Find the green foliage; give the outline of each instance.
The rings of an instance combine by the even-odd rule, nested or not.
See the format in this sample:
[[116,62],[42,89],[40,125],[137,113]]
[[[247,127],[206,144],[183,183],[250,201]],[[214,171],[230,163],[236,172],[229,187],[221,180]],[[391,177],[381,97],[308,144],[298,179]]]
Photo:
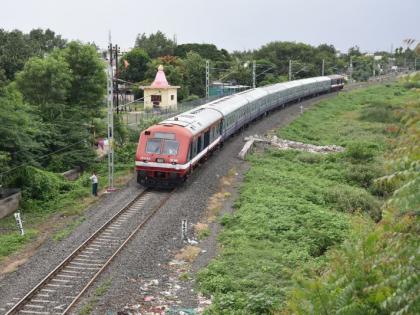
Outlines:
[[157,32],[148,36],[144,33],[138,35],[135,41],[135,47],[143,49],[151,58],[155,58],[174,54],[174,50],[176,46],[175,42],[167,38],[165,34],[158,30]]
[[198,95],[200,97],[204,97],[205,91],[205,76],[202,74],[205,74],[205,60],[198,54],[194,52],[188,52],[186,58],[184,59],[187,82],[183,83],[188,85],[190,94]]
[[52,31],[48,29],[44,31],[41,29],[34,29],[29,34],[25,34],[18,30],[14,30],[9,32],[2,29],[0,29],[0,72],[4,71],[5,77],[9,80],[13,80],[16,72],[22,70],[27,60],[31,57],[36,56],[41,57],[45,54],[51,52],[55,48],[63,48],[67,44],[65,40],[61,39],[61,36],[57,35]]
[[27,198],[41,200],[48,200],[56,198],[57,195],[63,192],[70,190],[72,185],[63,178],[56,174],[41,170],[35,167],[27,166],[18,169],[12,184],[16,187],[21,187],[24,198]]
[[25,234],[26,235],[22,236],[18,232],[12,233],[6,235],[2,235],[0,239],[0,261],[5,257],[6,257],[12,253],[23,247],[23,246],[34,238],[35,238],[38,233],[35,230],[31,229],[27,229],[25,230]]
[[43,144],[35,141],[45,134],[41,127],[40,120],[32,108],[23,102],[22,97],[16,89],[14,84],[11,84],[3,90],[3,96],[0,96],[0,127],[1,141],[0,139],[1,173],[5,172],[9,167],[13,167],[20,163],[32,161],[37,155],[43,151]]
[[35,105],[40,105],[40,111],[43,116],[52,119],[62,114],[63,106],[58,104],[64,104],[67,99],[72,79],[71,69],[63,57],[56,54],[45,58],[33,57],[27,62],[22,72],[17,75],[16,82],[19,89],[28,102]]
[[354,162],[367,161],[371,161],[374,157],[377,150],[377,146],[375,144],[364,142],[350,142],[346,148],[345,155],[349,159]]
[[390,104],[386,104],[373,102],[370,105],[363,108],[360,113],[360,119],[371,122],[392,123],[398,122],[398,118],[395,113],[396,108]]
[[72,72],[73,79],[69,94],[68,103],[78,107],[83,110],[87,119],[98,114],[98,110],[103,104],[103,97],[105,96],[106,88],[106,81],[105,64],[100,58],[96,50],[96,47],[92,45],[85,45],[79,42],[70,42],[62,52],[62,53]]
[[139,82],[144,80],[147,69],[147,66],[150,61],[150,58],[147,53],[143,50],[139,48],[135,48],[123,55],[121,59],[120,68],[120,72],[119,77],[124,80],[131,82]]
[[[420,260],[418,249],[420,230],[418,211],[420,207],[420,178],[418,170],[420,155],[419,147],[420,133],[418,122],[420,118],[420,108],[417,95],[412,93],[411,100],[399,107],[399,117],[402,123],[401,132],[396,141],[396,147],[385,155],[386,175],[374,181],[380,190],[392,195],[382,207],[383,219],[375,225],[361,217],[353,218],[353,231],[343,245],[330,253],[327,260],[327,268],[320,275],[315,268],[307,279],[296,274],[295,288],[289,297],[286,313],[302,314],[315,313],[366,314],[416,314],[420,312],[419,294],[420,290],[419,279],[417,270]],[[373,122],[379,115],[374,114]],[[381,114],[379,117],[388,117]]]
[[[411,239],[402,256],[394,257],[404,243],[403,238],[396,244],[390,244],[378,234],[366,238],[362,235],[371,233],[375,226],[374,220],[380,220],[383,215],[379,207],[381,202],[370,193],[384,194],[376,185],[375,178],[384,174],[383,153],[392,146],[387,143],[396,136],[385,132],[390,125],[399,124],[399,120],[375,111],[375,107],[387,103],[399,108],[408,100],[419,97],[413,92],[403,93],[397,97],[393,94],[401,88],[397,86],[382,86],[340,95],[335,99],[321,102],[316,108],[308,110],[298,119],[278,132],[281,137],[306,142],[315,142],[321,144],[340,144],[346,146],[346,151],[338,154],[320,155],[299,152],[270,150],[250,156],[251,169],[247,173],[233,214],[224,216],[221,220],[224,229],[220,237],[222,251],[218,258],[199,274],[198,278],[201,290],[206,294],[214,296],[214,304],[207,310],[207,314],[243,314],[304,313],[319,314],[336,313],[351,314],[384,313],[388,310],[396,310],[406,302],[413,309],[415,293],[418,288],[418,278],[411,272],[412,277],[408,277],[416,262],[406,263],[411,254],[417,260],[414,247],[416,231],[410,231]],[[390,265],[383,269],[381,263],[391,259]],[[395,299],[392,293],[396,287],[400,287]],[[402,266],[403,272],[401,279],[397,266]],[[398,226],[403,230],[410,227],[403,224]],[[358,242],[356,251],[351,242]],[[397,307],[388,306],[391,300]],[[390,107],[391,114],[397,113]],[[335,259],[331,266],[331,256]],[[403,291],[403,283],[408,285]]]
[[181,58],[185,58],[188,52],[194,52],[199,54],[202,58],[214,61],[224,61],[230,58],[229,54],[225,49],[218,50],[216,46],[212,44],[205,44],[192,43],[186,44],[177,45],[174,51],[174,55]]
[[[90,134],[94,127],[94,119],[101,115],[100,108],[103,104],[103,98],[105,94],[106,79],[104,69],[104,64],[100,59],[94,47],[90,45],[84,45],[77,42],[70,42],[64,50],[56,50],[51,54],[42,58],[34,58],[29,60],[22,72],[17,75],[17,85],[27,101],[36,106],[37,111],[42,120],[45,137],[37,140],[49,151],[57,153],[43,159],[42,165],[53,171],[65,171],[77,166],[85,167],[92,164],[95,156],[92,147]],[[122,141],[125,136],[122,129],[117,126],[117,133]]]

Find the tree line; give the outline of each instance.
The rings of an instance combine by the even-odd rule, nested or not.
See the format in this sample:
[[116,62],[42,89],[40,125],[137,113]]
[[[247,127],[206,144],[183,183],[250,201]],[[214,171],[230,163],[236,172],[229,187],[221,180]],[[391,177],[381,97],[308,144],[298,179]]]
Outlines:
[[64,171],[76,166],[87,166],[93,162],[95,156],[92,147],[92,133],[97,125],[102,125],[101,113],[106,87],[106,76],[104,63],[99,56],[94,45],[77,42],[68,42],[50,30],[45,31],[37,29],[25,35],[19,31],[6,32],[0,29],[0,73],[2,77],[0,84],[0,132],[2,136],[0,142],[0,164],[2,185],[6,185],[18,177],[21,165],[30,165],[56,172]]

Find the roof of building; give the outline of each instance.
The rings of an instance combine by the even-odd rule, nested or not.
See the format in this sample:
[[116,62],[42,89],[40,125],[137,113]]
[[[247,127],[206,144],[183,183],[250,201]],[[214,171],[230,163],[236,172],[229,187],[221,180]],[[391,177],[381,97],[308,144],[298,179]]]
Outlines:
[[158,71],[153,82],[150,86],[142,86],[140,87],[144,89],[146,88],[151,89],[149,88],[156,89],[160,89],[177,88],[181,88],[178,86],[171,86],[168,82],[166,78],[166,76],[163,70],[163,66],[159,64]]

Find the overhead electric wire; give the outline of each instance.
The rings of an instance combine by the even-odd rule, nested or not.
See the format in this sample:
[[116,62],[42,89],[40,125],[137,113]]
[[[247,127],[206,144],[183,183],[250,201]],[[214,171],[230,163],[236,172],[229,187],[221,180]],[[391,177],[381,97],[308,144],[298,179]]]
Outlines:
[[[66,149],[76,145],[83,142],[86,142],[85,138],[84,140],[82,140],[57,150],[50,153],[34,159],[34,161],[37,161],[65,150]],[[23,163],[11,169],[4,172],[0,173],[0,176],[2,176],[5,174],[7,174],[15,170],[24,166],[30,165],[32,163],[26,162]]]

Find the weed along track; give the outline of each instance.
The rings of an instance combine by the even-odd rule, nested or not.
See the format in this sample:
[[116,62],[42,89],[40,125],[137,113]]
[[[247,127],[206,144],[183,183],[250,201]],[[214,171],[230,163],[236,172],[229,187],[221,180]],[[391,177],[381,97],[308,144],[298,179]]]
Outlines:
[[[162,192],[153,192],[147,189],[140,193],[94,233],[42,280],[24,297],[5,314],[32,314],[36,315],[61,314],[67,314],[78,301],[95,280],[106,268],[112,260],[158,211],[168,200],[174,191]],[[151,206],[146,207],[145,202],[150,202]]]

